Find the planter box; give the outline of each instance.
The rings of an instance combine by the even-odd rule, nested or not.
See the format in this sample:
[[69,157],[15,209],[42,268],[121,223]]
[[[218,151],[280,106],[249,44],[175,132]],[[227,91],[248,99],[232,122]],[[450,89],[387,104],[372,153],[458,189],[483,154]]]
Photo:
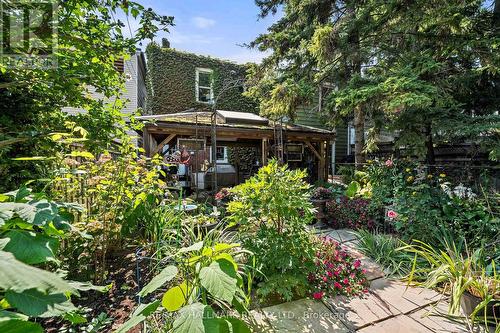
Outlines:
[[331,200],[325,199],[313,199],[311,201],[313,205],[316,209],[317,210],[316,215],[316,219],[319,221],[321,221],[325,219],[326,217],[326,203]]
[[[460,300],[460,304],[463,311],[466,316],[469,317],[477,306],[481,303],[482,300],[480,298],[473,295],[468,292],[464,292]],[[486,309],[486,315],[490,317],[494,317],[499,318],[500,316],[500,300],[496,300],[489,303]],[[484,309],[478,312],[476,316],[480,317],[484,315]]]

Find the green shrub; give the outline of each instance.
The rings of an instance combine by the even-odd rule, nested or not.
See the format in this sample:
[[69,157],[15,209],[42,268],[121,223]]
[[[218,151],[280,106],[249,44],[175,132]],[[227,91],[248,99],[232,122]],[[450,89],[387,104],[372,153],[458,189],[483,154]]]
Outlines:
[[58,251],[62,240],[68,237],[72,229],[73,213],[80,209],[77,205],[55,202],[47,199],[45,195],[40,193],[34,194],[25,186],[16,191],[0,195],[0,302],[2,306],[0,313],[0,332],[43,332],[42,327],[36,322],[39,318],[60,317],[77,324],[86,322],[86,318],[79,314],[79,309],[73,305],[70,298],[79,295],[78,290],[102,289],[88,284],[66,280],[59,274],[49,271],[48,268],[60,268],[61,263],[58,257]]
[[233,201],[229,203],[228,210],[232,215],[233,221],[240,224],[241,236],[245,247],[254,253],[257,263],[259,286],[258,293],[262,298],[275,294],[287,300],[291,299],[294,294],[304,294],[307,289],[307,276],[313,267],[314,249],[311,237],[304,227],[313,220],[314,209],[310,201],[310,186],[305,182],[306,172],[301,170],[289,170],[286,165],[280,166],[276,160],[272,160],[268,165],[261,168],[256,175],[230,191],[236,196]]

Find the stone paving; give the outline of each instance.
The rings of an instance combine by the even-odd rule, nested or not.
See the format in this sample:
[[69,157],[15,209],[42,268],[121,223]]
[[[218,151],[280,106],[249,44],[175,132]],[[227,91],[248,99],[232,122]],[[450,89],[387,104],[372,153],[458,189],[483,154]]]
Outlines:
[[428,289],[408,287],[403,283],[398,281],[386,279],[382,270],[379,265],[362,255],[356,248],[357,240],[355,235],[349,230],[326,230],[315,231],[331,237],[342,243],[351,255],[362,260],[362,267],[367,270],[367,276],[370,282],[369,293],[361,298],[356,297],[350,298],[343,296],[338,296],[321,301],[315,301],[308,298],[251,311],[250,325],[253,332],[278,333],[285,332],[290,333],[349,332],[372,333],[456,333],[469,332],[463,323],[457,323],[436,314],[447,312],[447,304],[440,294]]

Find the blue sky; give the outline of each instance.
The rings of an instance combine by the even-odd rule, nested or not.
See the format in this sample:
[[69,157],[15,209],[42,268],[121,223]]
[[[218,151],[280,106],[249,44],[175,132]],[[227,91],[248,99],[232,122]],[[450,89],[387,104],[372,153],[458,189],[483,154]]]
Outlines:
[[[265,55],[255,50],[250,50],[239,45],[250,42],[261,33],[265,32],[267,28],[279,18],[271,16],[264,19],[257,18],[259,11],[253,0],[138,0],[143,6],[152,8],[159,14],[174,16],[175,26],[170,29],[170,33],[160,33],[156,39],[160,44],[162,37],[167,37],[170,41],[173,48],[194,53],[208,55],[241,63],[250,62],[259,62]],[[132,30],[135,23],[131,22]]]

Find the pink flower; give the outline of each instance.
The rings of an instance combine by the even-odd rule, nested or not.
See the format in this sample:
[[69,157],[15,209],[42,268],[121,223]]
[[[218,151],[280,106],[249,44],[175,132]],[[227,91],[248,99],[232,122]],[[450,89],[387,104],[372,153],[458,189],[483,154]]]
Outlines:
[[332,277],[333,275],[331,271],[327,271],[327,273],[328,277]]
[[338,282],[335,282],[334,285],[334,287],[338,289],[342,289],[342,285]]
[[390,209],[387,213],[387,217],[391,219],[394,219],[398,217],[398,215],[395,211],[391,210]]
[[387,159],[389,160],[386,160],[385,165],[388,167],[392,167],[393,165],[393,161],[391,159]]
[[321,279],[325,282],[327,282],[327,277],[325,276]]
[[344,284],[347,285],[349,284],[349,282],[348,278],[345,278],[343,281]]
[[361,261],[358,259],[356,259],[353,264],[356,269],[360,267],[361,265]]
[[322,292],[317,292],[313,293],[313,298],[317,300],[319,300],[323,297],[324,293]]

